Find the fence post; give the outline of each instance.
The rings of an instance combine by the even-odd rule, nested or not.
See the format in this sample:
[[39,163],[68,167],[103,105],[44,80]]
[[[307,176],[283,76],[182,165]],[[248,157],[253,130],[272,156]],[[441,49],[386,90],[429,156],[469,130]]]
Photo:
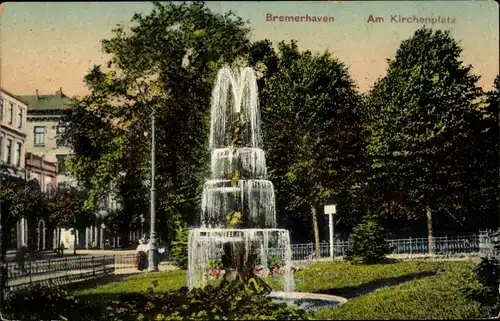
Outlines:
[[92,273],[93,277],[95,277],[95,269],[94,256],[91,256]]
[[409,240],[409,244],[410,250],[409,248],[410,254],[410,260],[412,257],[412,249],[413,251],[412,244],[412,239],[410,235]]
[[448,257],[449,255],[449,246],[448,237],[446,233],[445,238],[445,256]]
[[30,286],[32,282],[32,280],[31,261],[30,259],[28,262],[29,263],[28,267],[29,281]]

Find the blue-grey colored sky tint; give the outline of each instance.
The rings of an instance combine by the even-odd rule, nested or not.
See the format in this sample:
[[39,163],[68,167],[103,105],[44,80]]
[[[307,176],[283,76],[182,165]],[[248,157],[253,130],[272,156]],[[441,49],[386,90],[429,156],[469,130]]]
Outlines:
[[[464,50],[463,61],[474,66],[475,73],[483,76],[479,84],[489,89],[499,69],[499,6],[493,1],[357,1],[333,2],[329,1],[223,2],[208,2],[210,9],[221,12],[231,10],[250,23],[253,39],[267,38],[274,41],[297,39],[301,48],[316,51],[328,50],[349,66],[352,75],[362,91],[367,90],[377,78],[385,74],[386,58],[392,57],[401,41],[411,36],[422,24],[390,23],[391,15],[426,17],[450,17],[456,19],[456,24],[434,24],[432,28],[449,29],[454,37],[460,41]],[[148,13],[153,5],[148,2],[66,2],[35,2],[31,3],[3,3],[0,19],[0,86],[17,94],[33,94],[37,88],[41,93],[52,93],[62,87],[64,92],[70,95],[79,95],[86,92],[82,80],[87,71],[95,64],[103,63],[107,58],[100,51],[100,39],[112,37],[112,28],[119,24],[128,25],[134,12]],[[266,14],[277,16],[331,16],[336,20],[332,23],[296,22],[266,22]],[[384,23],[366,23],[369,15],[384,17]]]

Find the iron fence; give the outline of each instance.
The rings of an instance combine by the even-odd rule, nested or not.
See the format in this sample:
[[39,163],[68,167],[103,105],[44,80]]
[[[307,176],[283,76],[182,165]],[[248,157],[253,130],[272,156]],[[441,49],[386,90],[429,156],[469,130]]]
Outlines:
[[[450,237],[434,237],[432,244],[433,255],[452,256],[468,254],[484,254],[486,250],[490,247],[487,236],[481,235]],[[427,238],[410,238],[403,239],[392,239],[386,240],[390,249],[390,255],[408,257],[415,255],[429,254],[429,242]],[[305,244],[292,244],[292,260],[306,260],[311,259],[315,256],[314,243],[307,243]],[[335,257],[341,258],[345,256],[348,246],[348,241],[336,240],[333,247]],[[319,254],[320,258],[330,257],[330,246],[329,242],[321,242],[319,248]]]
[[[110,255],[100,255],[31,260],[27,260],[24,264],[20,262],[4,262],[5,288],[8,292],[36,284],[55,286],[77,281],[81,281],[106,275],[130,273],[137,271],[136,262],[136,254],[123,254],[118,253]],[[434,237],[432,245],[434,254],[444,256],[467,255],[487,255],[491,249],[492,244],[489,232],[481,232],[477,235],[458,237]],[[391,239],[387,240],[392,255],[403,257],[429,253],[429,243],[427,238],[409,238],[405,239]],[[306,260],[314,258],[314,243],[292,244],[292,260]],[[348,246],[348,241],[336,240],[334,244],[334,256],[339,259],[345,256]],[[330,257],[330,243],[324,242],[319,245],[320,258]],[[159,256],[159,262],[170,262],[170,253],[167,251]]]
[[50,285],[60,285],[76,281],[81,281],[113,273],[115,268],[115,259],[114,255],[102,255],[98,256],[49,259],[43,260],[29,260],[23,263],[6,262],[4,265],[5,285],[5,289],[7,292],[21,289],[35,284]]

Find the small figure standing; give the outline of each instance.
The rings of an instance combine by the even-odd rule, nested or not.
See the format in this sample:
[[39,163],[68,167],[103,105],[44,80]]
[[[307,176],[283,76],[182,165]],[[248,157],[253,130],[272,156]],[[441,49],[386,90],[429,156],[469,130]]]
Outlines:
[[139,239],[139,244],[136,249],[137,253],[136,256],[136,266],[139,271],[146,269],[147,260],[146,253],[148,250],[148,245],[146,244],[144,239]]
[[60,254],[58,255],[63,256],[65,247],[64,243],[61,241],[60,245],[59,243],[59,249],[58,247],[59,253]]

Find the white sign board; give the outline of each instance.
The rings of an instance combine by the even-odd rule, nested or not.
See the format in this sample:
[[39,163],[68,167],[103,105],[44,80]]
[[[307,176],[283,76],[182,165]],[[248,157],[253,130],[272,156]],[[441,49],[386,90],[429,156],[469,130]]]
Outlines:
[[336,205],[327,205],[325,206],[324,207],[324,213],[325,215],[334,214],[336,213]]

